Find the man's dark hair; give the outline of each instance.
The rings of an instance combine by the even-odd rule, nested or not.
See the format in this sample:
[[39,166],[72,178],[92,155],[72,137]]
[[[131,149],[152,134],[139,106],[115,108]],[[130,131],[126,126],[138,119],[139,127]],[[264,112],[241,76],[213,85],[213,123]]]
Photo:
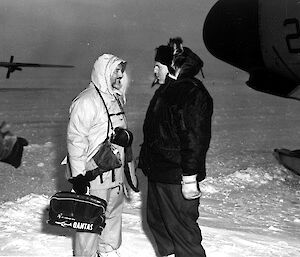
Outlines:
[[162,45],[157,48],[156,47],[155,61],[159,62],[169,67],[172,63],[173,57],[173,50],[170,46],[164,45]]

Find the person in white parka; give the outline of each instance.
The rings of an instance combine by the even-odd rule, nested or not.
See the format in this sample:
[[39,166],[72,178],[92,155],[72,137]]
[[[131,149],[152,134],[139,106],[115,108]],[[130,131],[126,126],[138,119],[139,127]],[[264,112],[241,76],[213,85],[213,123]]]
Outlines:
[[[123,207],[124,197],[127,193],[127,181],[124,173],[125,159],[125,147],[114,144],[113,145],[118,151],[122,163],[122,167],[105,172],[90,181],[86,177],[89,171],[98,167],[92,157],[97,153],[100,146],[109,135],[113,134],[113,128],[127,128],[127,124],[123,106],[126,101],[125,95],[128,84],[128,79],[125,71],[126,63],[125,61],[111,54],[103,54],[95,61],[91,76],[91,81],[88,87],[79,94],[72,102],[70,109],[70,114],[67,132],[68,164],[69,170],[67,177],[72,184],[74,191],[78,194],[85,194],[88,192],[107,201],[106,220],[106,225],[101,235],[87,232],[76,232],[74,252],[75,256],[89,257],[104,256],[120,256],[117,250],[121,244],[121,216]],[[132,175],[135,169],[132,159],[128,166]],[[110,118],[112,126],[107,126]]]

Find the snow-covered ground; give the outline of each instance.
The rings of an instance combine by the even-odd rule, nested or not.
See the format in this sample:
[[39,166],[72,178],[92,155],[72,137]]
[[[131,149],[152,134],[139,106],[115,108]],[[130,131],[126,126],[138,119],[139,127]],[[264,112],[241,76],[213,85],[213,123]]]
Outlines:
[[[201,184],[203,195],[200,201],[199,214],[199,223],[203,237],[203,245],[209,257],[259,257],[300,256],[300,177],[288,171],[278,164],[272,154],[273,148],[297,149],[300,144],[300,131],[299,102],[266,95],[247,88],[242,81],[209,80],[204,82],[215,100],[215,109],[213,121],[213,136],[207,159],[207,178]],[[55,81],[39,81],[39,85],[34,81],[0,81],[0,118],[10,123],[13,132],[28,139],[31,144],[25,148],[22,167],[15,169],[0,162],[0,256],[72,256],[73,231],[47,225],[47,209],[51,195],[60,190],[67,190],[71,186],[64,180],[63,171],[59,164],[65,153],[65,132],[68,108],[73,98],[89,81],[60,81],[58,86]],[[131,201],[126,202],[123,215],[123,243],[120,251],[124,256],[133,257],[137,256],[154,257],[156,248],[146,223],[145,216],[146,180],[139,170],[138,175],[140,181],[141,193],[132,193]],[[127,109],[130,126],[135,133],[134,152],[138,153],[142,135],[141,128],[146,108],[153,93],[148,85],[133,85],[129,92]]]

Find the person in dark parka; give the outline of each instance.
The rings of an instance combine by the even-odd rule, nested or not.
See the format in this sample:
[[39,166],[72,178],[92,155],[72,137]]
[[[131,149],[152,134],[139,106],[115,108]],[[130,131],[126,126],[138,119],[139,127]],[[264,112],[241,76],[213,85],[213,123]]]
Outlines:
[[156,241],[159,253],[163,256],[190,257],[206,257],[205,251],[201,244],[202,238],[201,231],[197,223],[198,215],[199,199],[201,195],[199,184],[206,176],[206,154],[209,147],[211,136],[211,120],[213,112],[213,100],[201,81],[195,77],[203,65],[202,60],[190,49],[182,46],[182,41],[175,40],[175,45],[170,39],[171,44],[159,46],[156,50],[154,72],[157,82],[160,86],[156,91],[151,101],[146,114],[143,127],[144,139],[141,149],[138,166],[148,178],[147,217],[147,221]]

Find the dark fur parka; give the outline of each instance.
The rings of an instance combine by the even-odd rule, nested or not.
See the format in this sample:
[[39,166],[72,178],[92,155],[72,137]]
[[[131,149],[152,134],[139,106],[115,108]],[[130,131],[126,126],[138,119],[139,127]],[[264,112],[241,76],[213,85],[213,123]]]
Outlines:
[[194,77],[199,71],[203,64],[200,58],[190,50],[189,55],[186,59],[181,68],[181,72],[176,81],[168,76],[165,84],[160,86],[156,91],[149,105],[143,127],[144,137],[144,141],[142,145],[139,160],[139,166],[150,181],[174,184],[180,184],[182,175],[189,175],[198,174],[197,178],[199,182],[204,179],[206,175],[206,170],[205,166],[206,158],[206,154],[209,147],[211,136],[211,121],[213,110],[213,100],[201,81]]

